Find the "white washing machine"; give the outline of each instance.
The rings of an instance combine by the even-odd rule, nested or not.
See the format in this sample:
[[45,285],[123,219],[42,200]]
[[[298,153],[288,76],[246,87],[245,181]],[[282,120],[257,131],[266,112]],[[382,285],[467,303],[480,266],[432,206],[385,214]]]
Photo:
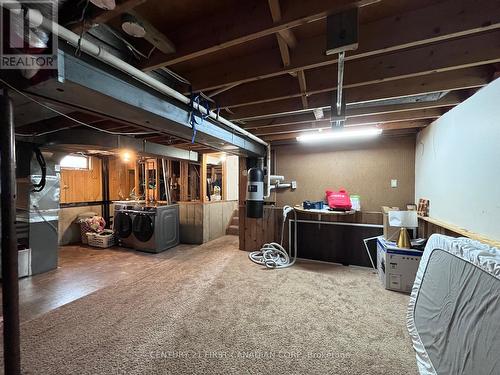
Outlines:
[[115,207],[114,214],[113,228],[121,246],[132,248],[136,250],[148,252],[157,253],[164,251],[179,244],[179,208],[177,204],[165,205],[149,205],[143,202],[123,201],[114,202]]

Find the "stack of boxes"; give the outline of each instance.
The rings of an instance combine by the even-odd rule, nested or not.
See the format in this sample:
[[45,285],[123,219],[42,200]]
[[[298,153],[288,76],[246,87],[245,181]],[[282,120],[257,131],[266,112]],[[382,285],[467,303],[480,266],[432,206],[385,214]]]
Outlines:
[[411,292],[416,274],[422,254],[422,251],[411,249],[404,249],[397,247],[395,242],[399,233],[400,227],[389,227],[388,212],[394,210],[400,210],[396,207],[386,207],[382,207],[384,228],[383,235],[377,239],[377,267],[380,281],[386,289],[408,293]]

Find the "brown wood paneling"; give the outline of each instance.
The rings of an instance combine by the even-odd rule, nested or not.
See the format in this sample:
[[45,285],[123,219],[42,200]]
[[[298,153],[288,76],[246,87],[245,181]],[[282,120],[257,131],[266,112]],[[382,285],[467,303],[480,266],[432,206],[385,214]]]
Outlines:
[[[264,214],[262,219],[245,218],[246,210],[245,206],[240,206],[239,210],[240,218],[240,250],[253,251],[260,249],[263,244],[273,242],[280,243],[283,220],[282,208],[269,206],[264,208]],[[359,212],[353,215],[342,216],[332,215],[322,215],[321,220],[328,222],[341,222],[359,224],[367,224],[382,225],[382,214],[379,212]],[[298,213],[297,218],[300,220],[318,220],[318,214]],[[284,246],[288,249],[288,224],[286,224],[283,242]],[[353,227],[345,226],[341,226],[342,230],[350,233]],[[323,226],[327,230],[335,227],[327,224]],[[377,234],[383,230],[381,229],[374,229]],[[358,237],[359,241],[362,246],[361,237]],[[364,254],[360,254],[362,259]],[[374,231],[367,230],[371,233]],[[355,251],[359,254],[359,250]],[[322,226],[318,224],[318,227]]]
[[[415,137],[411,136],[398,138],[382,138],[366,142],[347,144],[333,144],[321,146],[311,144],[303,145],[275,146],[277,169],[277,174],[284,175],[287,181],[292,180],[297,180],[297,189],[293,191],[286,189],[273,194],[276,201],[277,206],[301,204],[304,200],[323,200],[325,195],[325,190],[344,188],[351,194],[360,194],[362,211],[380,211],[381,205],[404,207],[408,203],[414,203],[414,193],[415,179],[414,175],[415,155]],[[398,188],[391,188],[391,179],[398,179]]]
[[91,157],[90,166],[90,170],[62,169],[61,172],[61,192],[60,203],[70,203],[89,202],[102,201],[102,164],[101,160],[95,157]]
[[109,180],[110,200],[122,200],[128,198],[130,195],[130,187],[135,187],[135,181],[130,181],[129,169],[134,170],[134,162],[129,164],[125,163],[119,158],[111,158],[109,161]]
[[232,217],[232,213],[238,208],[238,201],[215,201],[206,203],[196,202],[179,202],[180,214],[180,243],[201,244],[213,240],[226,234],[226,229],[230,222]]
[[[298,257],[303,258],[329,262],[333,262],[348,265],[354,265],[367,267],[371,267],[371,263],[364,246],[363,239],[372,237],[382,235],[382,228],[372,227],[350,226],[346,226],[327,224],[321,224],[299,223],[297,231],[298,233]],[[374,259],[375,253],[372,253],[372,259]],[[292,226],[292,236],[293,234],[293,224]]]

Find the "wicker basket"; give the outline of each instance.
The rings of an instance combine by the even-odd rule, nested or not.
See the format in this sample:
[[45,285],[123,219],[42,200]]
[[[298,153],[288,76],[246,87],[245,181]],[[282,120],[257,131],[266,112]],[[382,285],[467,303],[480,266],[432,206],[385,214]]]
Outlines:
[[112,230],[105,230],[101,233],[97,233],[91,232],[86,233],[88,244],[91,246],[102,248],[107,248],[112,246],[115,245],[115,236]]

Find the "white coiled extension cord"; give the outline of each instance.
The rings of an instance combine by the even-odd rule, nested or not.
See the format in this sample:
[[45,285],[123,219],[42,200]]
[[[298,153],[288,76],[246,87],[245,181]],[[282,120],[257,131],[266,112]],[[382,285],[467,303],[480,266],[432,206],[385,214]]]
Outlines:
[[[263,265],[270,269],[277,268],[284,268],[292,266],[295,262],[297,257],[297,215],[295,210],[289,206],[283,206],[283,221],[281,235],[281,240],[280,244],[274,242],[265,244],[260,250],[249,253],[249,259],[256,264]],[[283,248],[283,240],[286,221],[288,214],[293,211],[294,213],[294,252],[292,256],[291,250],[288,251]]]

